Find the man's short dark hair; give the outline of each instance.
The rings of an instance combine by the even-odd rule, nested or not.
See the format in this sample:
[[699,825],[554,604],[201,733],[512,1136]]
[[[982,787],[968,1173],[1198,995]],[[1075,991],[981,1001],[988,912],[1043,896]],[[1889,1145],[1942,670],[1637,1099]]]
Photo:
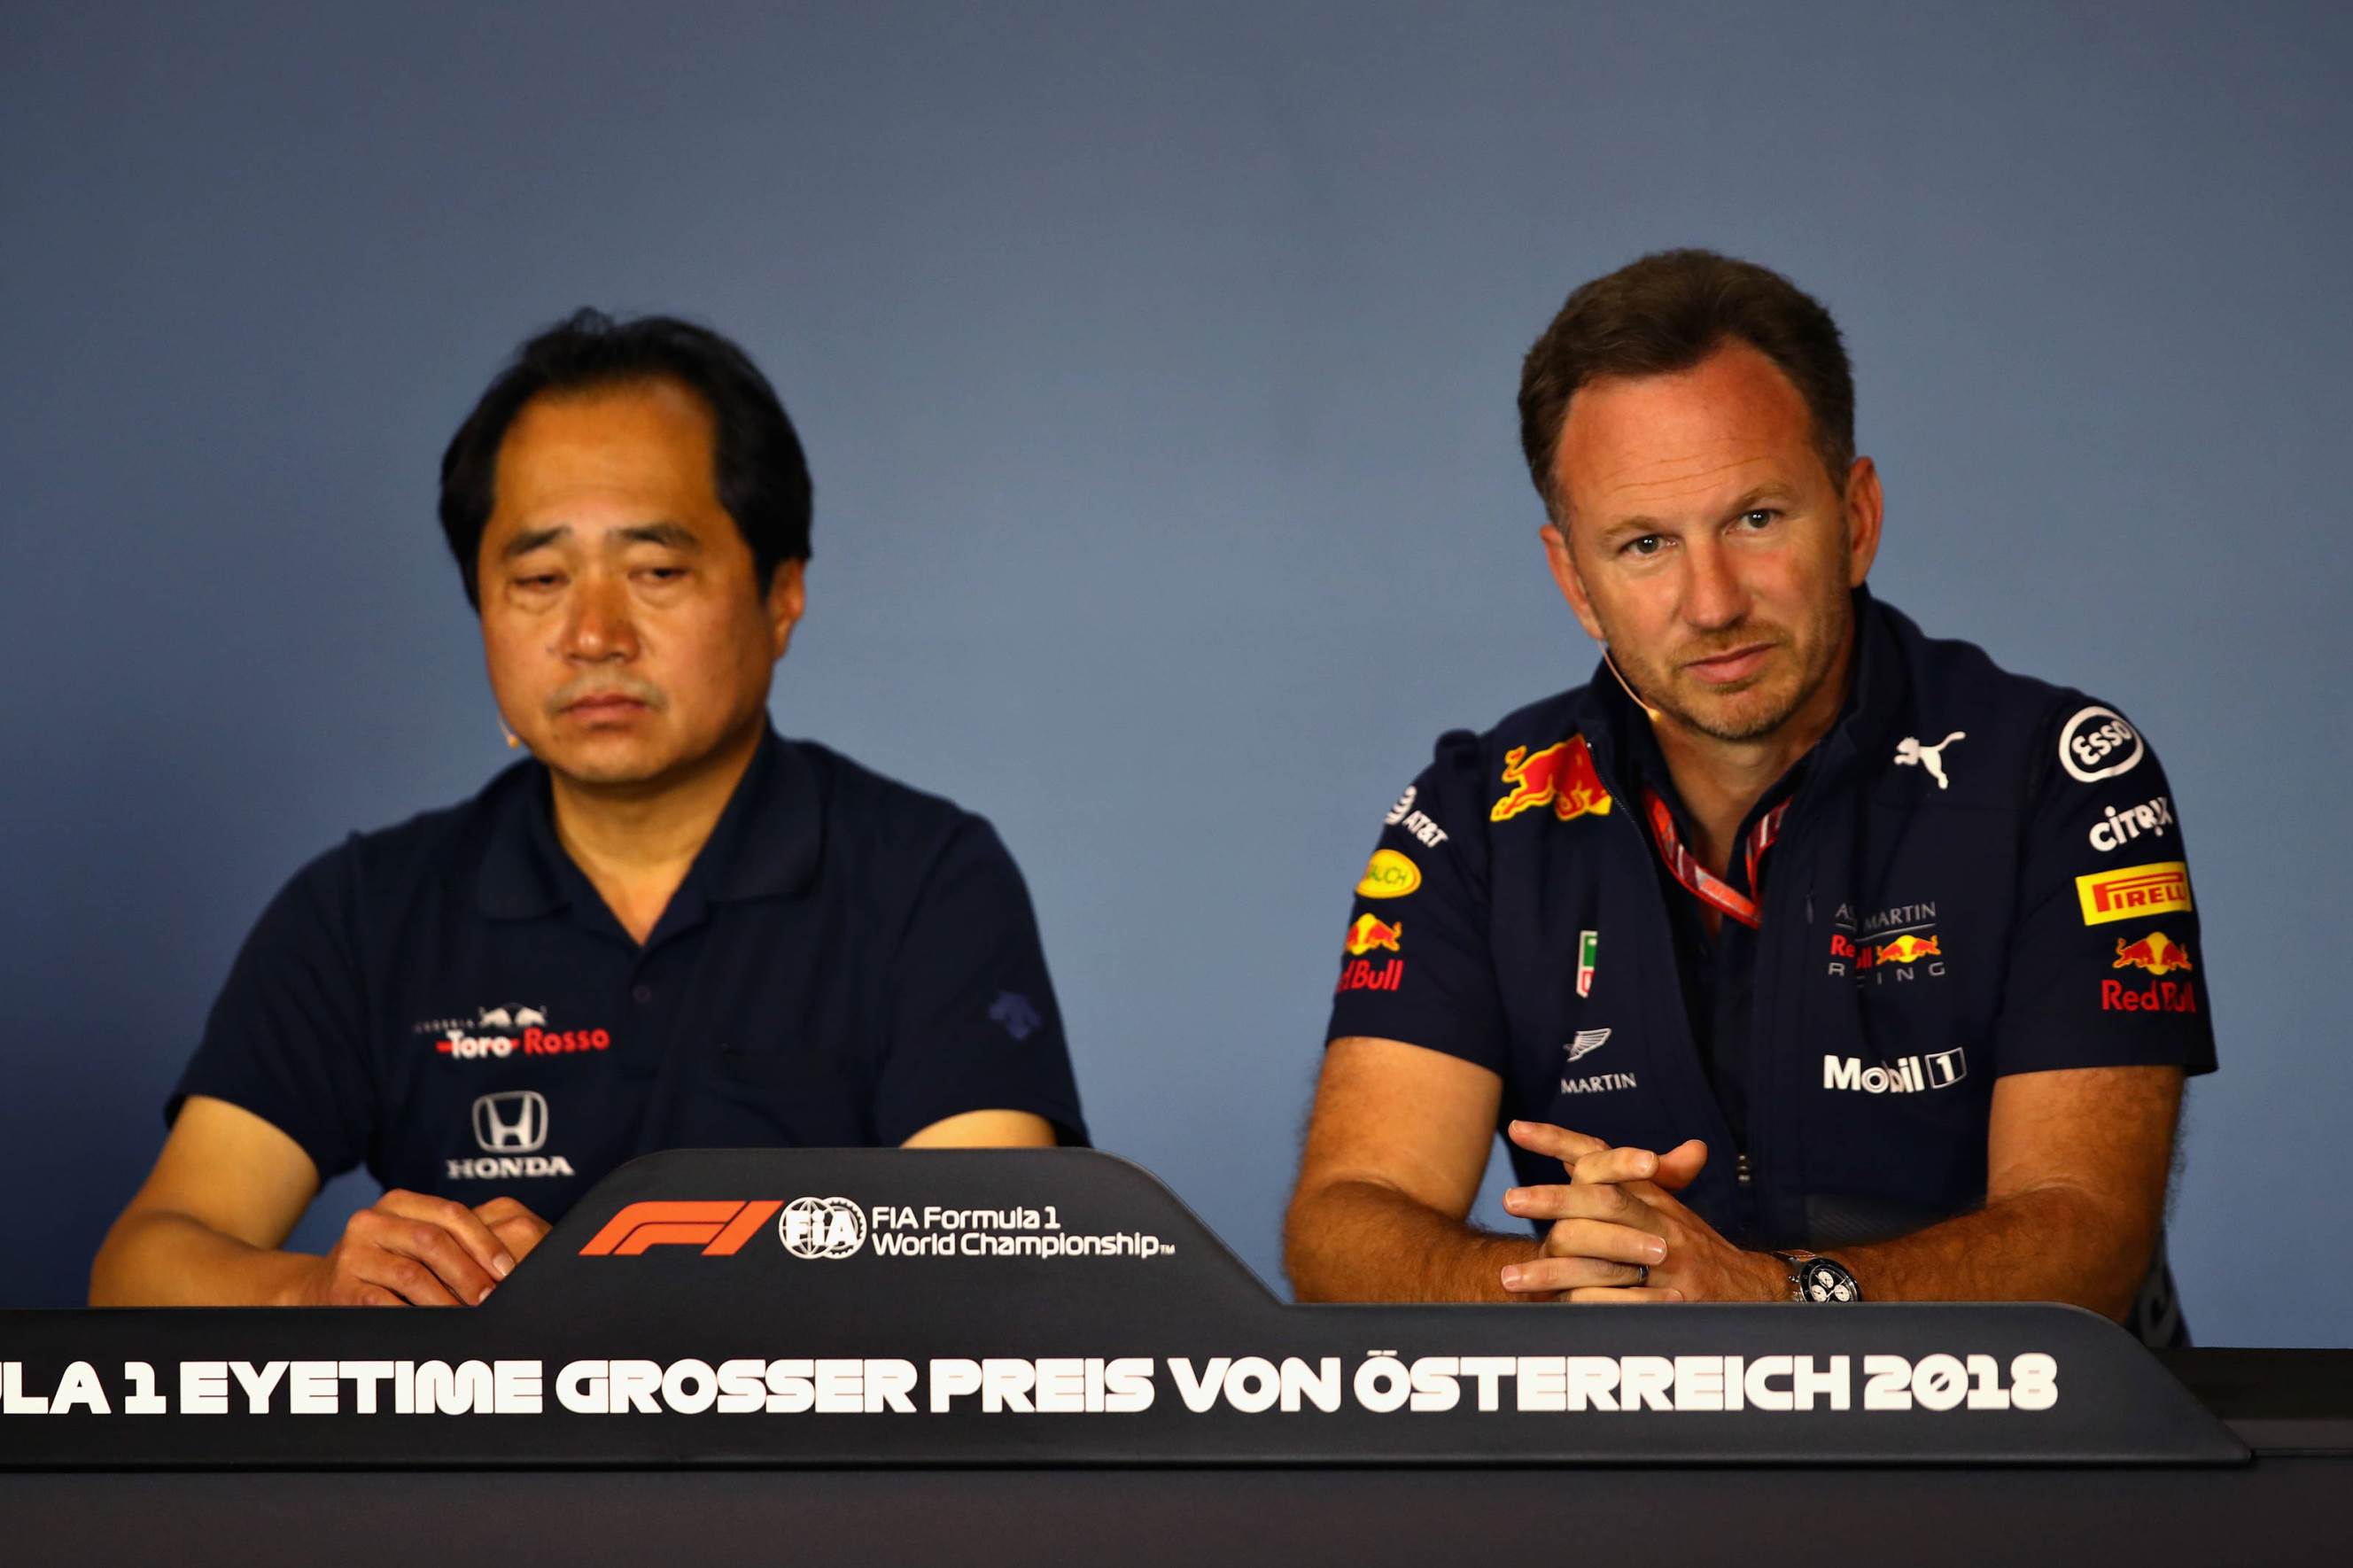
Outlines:
[[1814,442],[1834,484],[1842,491],[1854,457],[1852,376],[1839,330],[1826,309],[1778,272],[1702,248],[1656,252],[1577,288],[1525,358],[1518,401],[1524,453],[1536,489],[1555,521],[1563,521],[1554,465],[1570,400],[1578,387],[1599,377],[1660,375],[1691,369],[1731,340],[1746,342],[1768,357],[1793,384],[1810,409]]
[[802,446],[772,385],[739,346],[709,329],[666,315],[621,320],[585,308],[526,341],[489,387],[452,438],[441,459],[440,523],[459,567],[469,601],[479,608],[478,557],[481,537],[492,510],[498,454],[514,418],[537,395],[583,393],[662,380],[676,382],[697,395],[713,416],[715,493],[752,551],[757,584],[765,595],[780,563],[809,558],[812,489]]

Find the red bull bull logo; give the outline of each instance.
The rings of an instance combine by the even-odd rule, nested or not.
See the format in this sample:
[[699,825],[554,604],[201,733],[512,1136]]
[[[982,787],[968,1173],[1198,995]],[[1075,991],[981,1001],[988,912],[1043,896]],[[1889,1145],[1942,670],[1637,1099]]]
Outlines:
[[1921,973],[1940,977],[1946,973],[1940,936],[1908,932],[1883,942],[1835,931],[1831,936],[1828,973],[1833,975],[1850,974],[1884,984],[1891,975],[1899,983],[1916,980]]
[[1613,803],[1594,768],[1588,749],[1580,735],[1532,753],[1527,747],[1515,747],[1507,752],[1501,780],[1514,788],[1491,809],[1491,820],[1498,822],[1548,805],[1559,820],[1567,821],[1588,814],[1607,815]]
[[1926,956],[1941,956],[1942,952],[1939,939],[1934,935],[1924,938],[1914,934],[1906,934],[1876,947],[1873,959],[1873,963],[1911,964]]
[[2177,971],[2191,971],[2194,967],[2185,949],[2160,931],[2153,931],[2138,941],[2128,943],[2119,938],[2116,943],[2116,957],[2112,968],[2140,968],[2158,977]]
[[1383,949],[1393,952],[1400,951],[1402,924],[1386,922],[1368,913],[1361,916],[1349,927],[1345,944],[1347,953],[1359,957],[1377,949]]

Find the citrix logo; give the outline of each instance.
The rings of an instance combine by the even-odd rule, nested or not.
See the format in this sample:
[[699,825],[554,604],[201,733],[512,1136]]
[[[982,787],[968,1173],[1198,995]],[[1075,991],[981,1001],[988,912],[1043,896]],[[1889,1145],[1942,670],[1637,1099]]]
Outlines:
[[2160,838],[2175,824],[2168,795],[2159,795],[2146,803],[2119,810],[2114,806],[2105,807],[2105,818],[2092,826],[2087,837],[2092,847],[2105,853],[2114,851],[2145,832]]

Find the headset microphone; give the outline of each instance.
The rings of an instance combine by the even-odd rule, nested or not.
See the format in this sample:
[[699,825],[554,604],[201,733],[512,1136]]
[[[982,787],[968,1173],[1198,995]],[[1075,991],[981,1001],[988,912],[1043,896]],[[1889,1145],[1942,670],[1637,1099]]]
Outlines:
[[1651,704],[1641,696],[1625,678],[1617,666],[1611,650],[1604,645],[1604,662],[1613,677],[1630,700],[1644,711],[1649,720],[1655,724],[1662,715],[1663,710]]

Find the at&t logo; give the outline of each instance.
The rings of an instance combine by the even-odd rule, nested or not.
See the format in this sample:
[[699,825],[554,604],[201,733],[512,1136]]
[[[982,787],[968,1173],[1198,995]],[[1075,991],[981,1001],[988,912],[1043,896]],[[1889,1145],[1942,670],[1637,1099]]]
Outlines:
[[864,1212],[851,1199],[834,1197],[801,1197],[786,1205],[777,1223],[783,1247],[794,1257],[806,1259],[838,1259],[853,1256],[864,1246],[869,1227]]

